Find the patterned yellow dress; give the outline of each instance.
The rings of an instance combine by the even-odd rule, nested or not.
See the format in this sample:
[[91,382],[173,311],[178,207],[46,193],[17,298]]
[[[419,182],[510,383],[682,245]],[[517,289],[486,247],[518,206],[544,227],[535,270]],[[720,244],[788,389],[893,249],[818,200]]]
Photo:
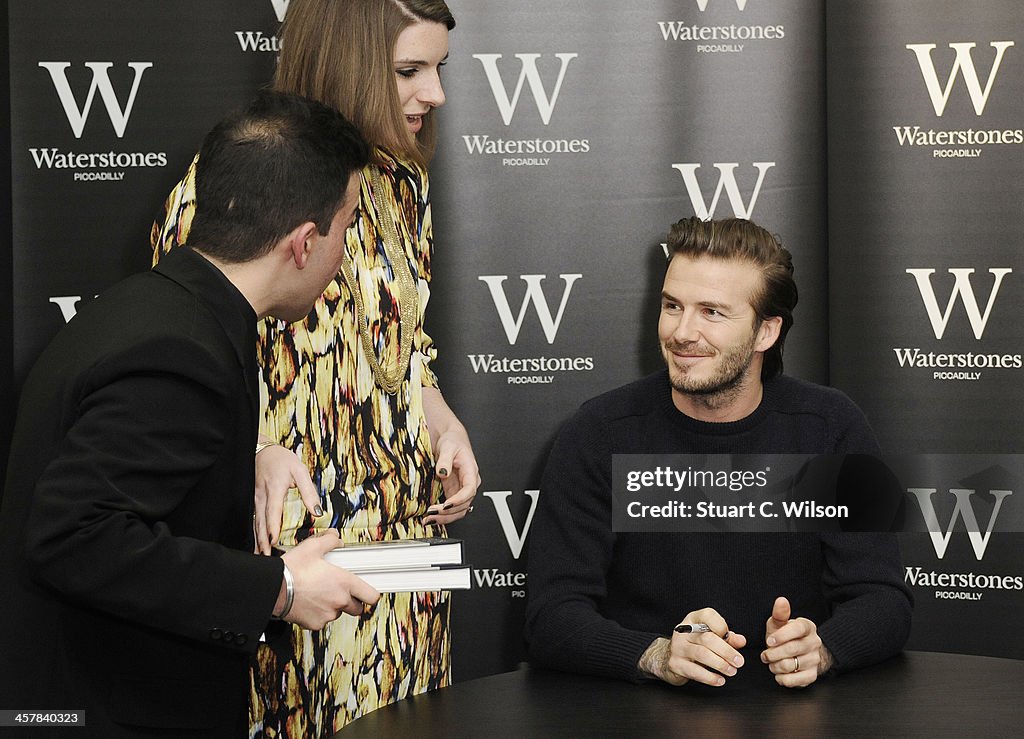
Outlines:
[[[379,208],[390,208],[419,296],[409,369],[394,395],[379,388],[359,337],[354,298],[341,274],[330,284],[305,321],[289,324],[268,319],[261,325],[257,349],[261,375],[262,432],[296,452],[304,460],[320,493],[325,515],[313,520],[293,489],[286,500],[281,544],[294,544],[326,527],[337,527],[344,542],[445,535],[443,527],[422,524],[428,505],[440,499],[422,401],[422,388],[437,386],[429,364],[436,352],[422,327],[431,269],[432,229],[426,171],[380,152],[386,166],[376,168],[384,192],[374,191],[370,166],[362,174],[360,202],[355,224],[347,233],[347,251],[379,362],[386,367],[397,362],[400,342],[398,294],[395,275],[384,248]],[[250,737],[326,737],[360,715],[404,697],[447,685],[450,681],[450,642],[448,593],[384,594],[371,615],[356,618],[345,615],[317,633],[279,623],[279,634],[268,629],[267,644],[261,644],[252,669]],[[154,261],[186,239],[195,205],[194,165],[167,199],[164,222],[153,224]]]

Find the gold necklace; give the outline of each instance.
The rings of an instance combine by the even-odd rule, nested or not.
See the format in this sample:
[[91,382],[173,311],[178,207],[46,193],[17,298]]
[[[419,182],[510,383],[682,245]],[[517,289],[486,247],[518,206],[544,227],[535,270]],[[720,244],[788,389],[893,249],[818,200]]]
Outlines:
[[377,356],[366,317],[361,292],[355,278],[351,260],[346,251],[342,266],[343,276],[355,303],[357,324],[364,352],[378,385],[389,394],[395,394],[401,386],[408,369],[411,355],[412,341],[418,314],[419,295],[390,208],[383,198],[384,188],[378,167],[371,165],[369,169],[370,183],[370,199],[377,214],[384,251],[390,263],[398,287],[400,348],[397,366],[385,368]]

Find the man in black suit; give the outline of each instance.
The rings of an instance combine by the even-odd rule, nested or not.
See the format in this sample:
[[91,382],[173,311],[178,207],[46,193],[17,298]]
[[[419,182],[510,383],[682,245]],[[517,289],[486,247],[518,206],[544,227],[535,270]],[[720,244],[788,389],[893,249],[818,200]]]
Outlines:
[[85,306],[43,353],[23,389],[0,515],[0,710],[84,712],[87,736],[246,736],[249,657],[274,616],[315,630],[344,613],[358,615],[380,595],[364,581],[323,561],[323,553],[338,543],[337,534],[311,538],[278,559],[253,554],[254,450],[257,442],[256,327],[258,318],[301,319],[339,269],[358,198],[358,173],[368,160],[367,144],[337,112],[294,96],[267,92],[242,113],[217,125],[203,143],[197,166],[198,207],[188,245],[167,256],[153,271],[122,281]]

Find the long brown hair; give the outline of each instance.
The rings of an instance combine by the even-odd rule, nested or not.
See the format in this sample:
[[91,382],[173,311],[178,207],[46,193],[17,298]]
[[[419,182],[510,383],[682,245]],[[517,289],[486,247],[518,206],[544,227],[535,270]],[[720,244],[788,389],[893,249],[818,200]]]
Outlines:
[[398,97],[393,58],[397,38],[404,29],[418,22],[428,21],[441,23],[451,30],[456,23],[444,0],[291,0],[281,30],[281,51],[273,81],[273,89],[305,96],[337,109],[356,126],[372,146],[382,148],[401,158],[425,166],[433,154],[437,139],[436,121],[433,112],[426,115],[418,137],[409,132]]

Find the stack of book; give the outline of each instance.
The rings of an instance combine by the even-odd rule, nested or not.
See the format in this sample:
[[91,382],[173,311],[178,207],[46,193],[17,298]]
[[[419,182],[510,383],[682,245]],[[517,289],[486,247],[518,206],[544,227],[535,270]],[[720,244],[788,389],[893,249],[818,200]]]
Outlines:
[[463,541],[458,539],[434,538],[409,539],[348,544],[331,550],[324,556],[327,562],[356,574],[380,592],[446,591],[471,588],[470,566],[463,564]]

